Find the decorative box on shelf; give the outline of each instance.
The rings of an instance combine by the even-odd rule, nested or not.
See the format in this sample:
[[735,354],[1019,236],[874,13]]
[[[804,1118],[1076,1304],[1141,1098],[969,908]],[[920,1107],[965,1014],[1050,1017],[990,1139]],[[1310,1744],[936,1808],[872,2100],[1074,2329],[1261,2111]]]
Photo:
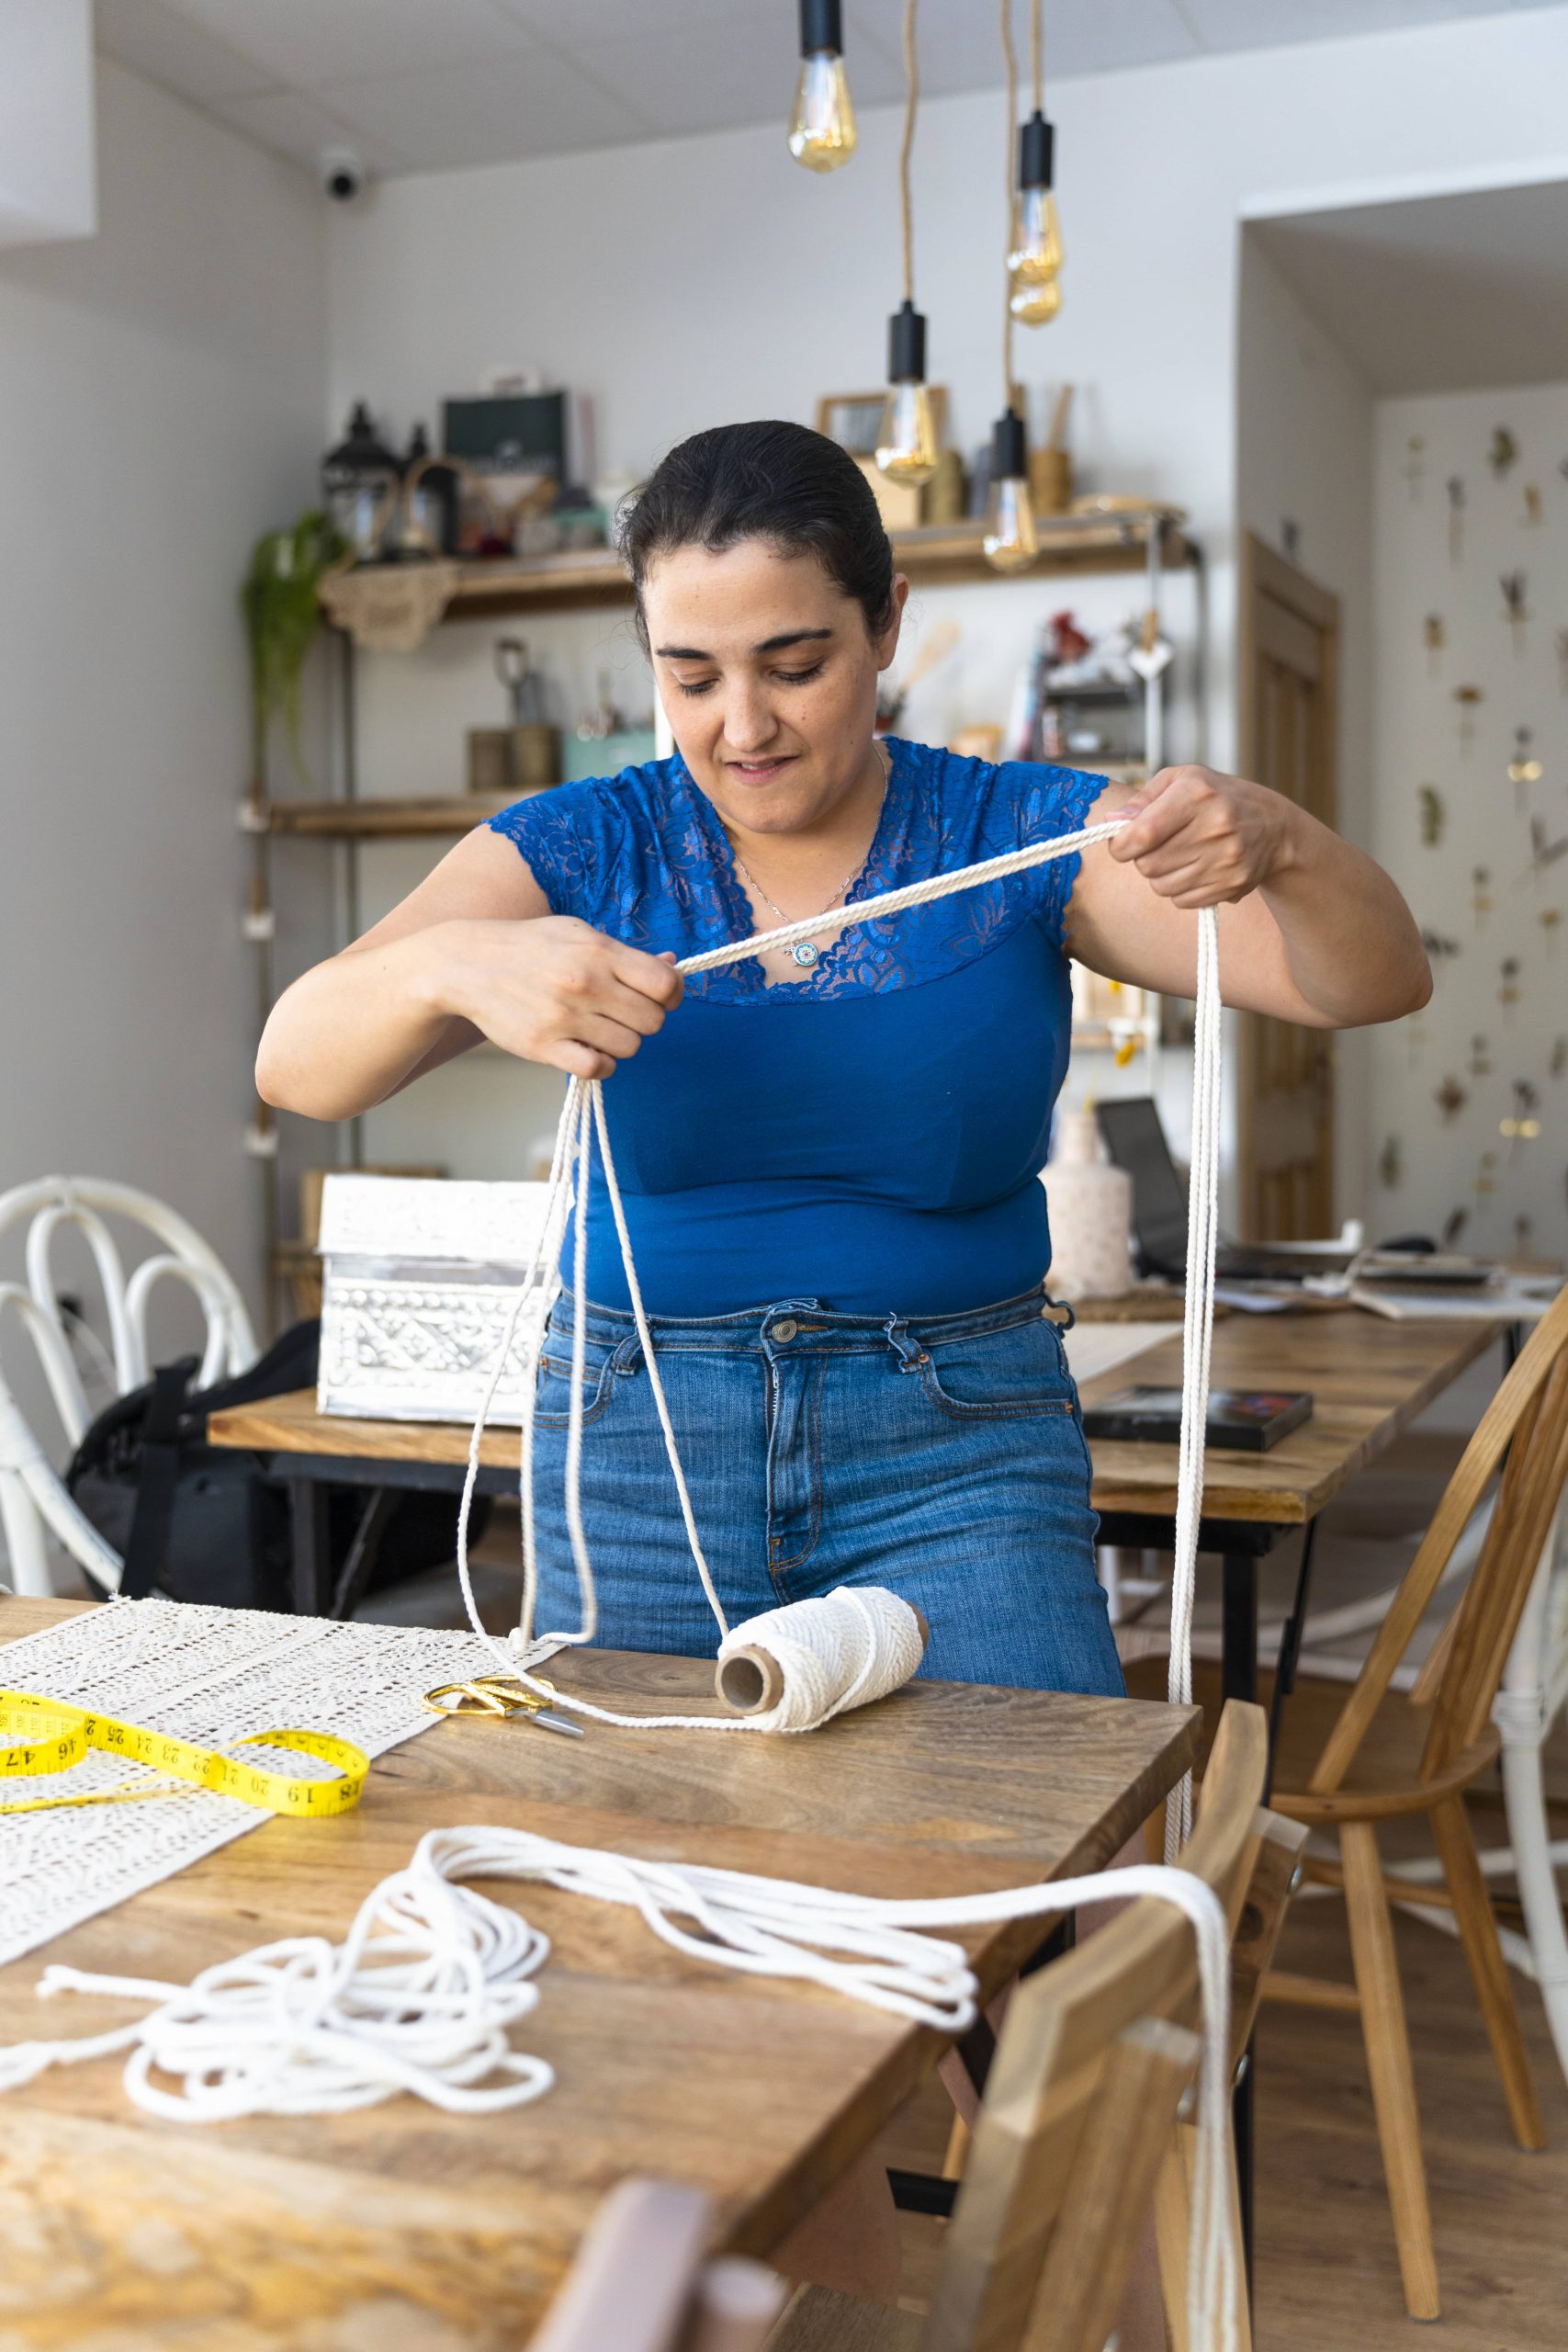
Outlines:
[[[400,1179],[333,1172],[323,1186],[319,1249],[323,1272],[318,1407],[325,1414],[424,1421],[470,1421],[479,1408],[543,1222],[547,1186],[541,1182]],[[492,1421],[516,1426],[521,1420],[525,1340],[544,1303],[543,1283],[520,1318],[491,1410]]]

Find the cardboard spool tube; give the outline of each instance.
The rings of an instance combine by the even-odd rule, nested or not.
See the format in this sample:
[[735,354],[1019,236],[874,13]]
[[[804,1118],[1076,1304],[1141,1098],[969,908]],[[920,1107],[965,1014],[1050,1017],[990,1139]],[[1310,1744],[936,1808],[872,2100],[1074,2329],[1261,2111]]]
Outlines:
[[[777,1706],[784,1694],[783,1674],[775,1659],[763,1649],[748,1646],[733,1652],[716,1666],[715,1684],[716,1694],[734,1713],[750,1714],[768,1712]],[[910,1604],[919,1626],[923,1649],[930,1642],[930,1626],[921,1611]]]

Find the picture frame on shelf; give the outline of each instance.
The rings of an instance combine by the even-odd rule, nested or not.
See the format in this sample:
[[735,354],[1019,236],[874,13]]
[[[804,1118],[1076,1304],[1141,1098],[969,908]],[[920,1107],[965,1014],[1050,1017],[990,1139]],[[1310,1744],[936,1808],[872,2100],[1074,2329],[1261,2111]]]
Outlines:
[[[816,430],[858,458],[874,458],[887,396],[885,387],[870,391],[822,396],[817,403]],[[929,387],[934,425],[939,447],[945,446],[947,394],[944,386]]]

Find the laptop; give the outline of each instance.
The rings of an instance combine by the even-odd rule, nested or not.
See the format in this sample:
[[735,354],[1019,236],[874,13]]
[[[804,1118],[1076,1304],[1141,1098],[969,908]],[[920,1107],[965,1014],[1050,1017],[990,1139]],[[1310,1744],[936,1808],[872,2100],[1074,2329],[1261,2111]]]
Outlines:
[[[1186,1194],[1170,1153],[1156,1104],[1151,1097],[1110,1099],[1096,1105],[1099,1126],[1111,1160],[1133,1177],[1133,1228],[1141,1272],[1185,1281],[1188,1216]],[[1309,1261],[1292,1253],[1291,1244],[1247,1245],[1221,1242],[1216,1254],[1216,1275],[1225,1281],[1299,1279],[1305,1271],[1327,1272],[1337,1264],[1334,1257],[1314,1250]]]

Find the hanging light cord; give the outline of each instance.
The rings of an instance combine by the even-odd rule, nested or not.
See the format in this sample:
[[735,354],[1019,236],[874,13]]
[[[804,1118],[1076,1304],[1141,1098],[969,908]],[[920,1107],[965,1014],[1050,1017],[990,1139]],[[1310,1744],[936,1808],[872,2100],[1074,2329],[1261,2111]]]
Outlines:
[[917,0],[905,0],[903,25],[903,51],[907,86],[906,107],[899,164],[903,264],[903,291],[905,302],[914,303],[913,222],[911,189],[911,162],[919,97],[919,80],[916,39]]
[[1033,112],[1043,113],[1043,0],[1032,0],[1031,28],[1032,74]]
[[1014,166],[1014,147],[1018,102],[1018,66],[1012,23],[1012,0],[999,0],[999,21],[1007,82],[1007,126],[1004,160],[1004,229],[1003,358],[1004,411],[1011,410],[1013,390],[1012,356],[1014,322],[1010,305],[1011,283],[1006,262],[1010,242]]

